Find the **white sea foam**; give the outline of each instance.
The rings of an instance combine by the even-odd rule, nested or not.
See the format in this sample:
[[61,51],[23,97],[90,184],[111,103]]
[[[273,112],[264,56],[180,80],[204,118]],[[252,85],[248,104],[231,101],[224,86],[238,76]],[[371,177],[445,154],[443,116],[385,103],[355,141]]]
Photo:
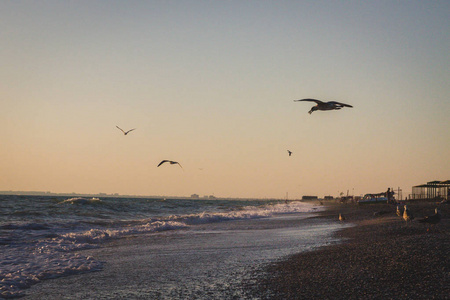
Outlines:
[[71,243],[71,245],[78,245],[78,248],[83,248],[87,244],[96,244],[104,242],[111,239],[123,237],[128,235],[150,233],[162,231],[179,229],[187,227],[187,225],[183,223],[172,221],[155,221],[152,222],[136,225],[115,229],[92,229],[81,232],[75,232],[63,234],[59,237],[54,239],[57,243],[64,244]]
[[98,198],[89,198],[91,199],[79,197],[76,197],[74,198],[67,199],[61,202],[61,203],[78,204],[93,204],[101,202],[101,201],[103,201]]
[[[61,245],[65,245],[64,250],[82,249],[87,247],[86,244],[97,244],[109,240],[135,234],[144,234],[185,228],[193,225],[220,222],[234,220],[252,219],[261,218],[283,213],[309,212],[313,210],[313,206],[306,205],[302,203],[280,204],[270,206],[257,208],[253,207],[245,207],[240,210],[225,212],[204,212],[197,214],[173,215],[157,220],[143,220],[132,222],[134,225],[120,227],[115,229],[110,228],[106,229],[92,229],[80,232],[72,232],[64,234],[53,240]],[[70,247],[67,247],[68,243],[70,243]]]
[[65,250],[72,247],[63,246],[53,242],[41,242],[31,246],[17,245],[12,245],[3,248],[0,257],[0,297],[7,298],[17,297],[23,295],[23,290],[40,281],[46,279],[98,270],[102,268],[102,263],[97,261],[91,257],[87,257],[73,252],[66,252]]
[[184,228],[186,224],[173,221],[155,221],[144,224],[117,229],[92,229],[81,232],[72,232],[63,234],[50,240],[41,241],[31,245],[12,245],[3,248],[0,257],[0,297],[7,298],[22,296],[24,289],[45,279],[53,278],[86,272],[100,270],[103,264],[90,257],[86,257],[74,251],[98,247],[100,243],[114,238],[118,238],[129,235],[147,233]]
[[319,209],[311,205],[299,202],[290,202],[286,203],[259,207],[255,207],[251,206],[245,207],[240,210],[236,210],[228,212],[215,212],[211,213],[207,212],[182,216],[171,216],[170,219],[171,219],[186,223],[186,225],[191,225],[202,224],[225,221],[248,219],[253,219],[267,217],[277,214],[282,214],[317,211]]

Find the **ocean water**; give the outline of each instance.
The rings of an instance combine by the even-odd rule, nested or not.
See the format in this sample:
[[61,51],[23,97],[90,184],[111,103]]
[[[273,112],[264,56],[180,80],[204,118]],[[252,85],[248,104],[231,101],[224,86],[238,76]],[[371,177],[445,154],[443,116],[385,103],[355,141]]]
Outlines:
[[[208,283],[212,290],[207,292],[213,294],[218,282],[223,283],[231,279],[225,277],[236,270],[237,266],[253,265],[254,260],[265,262],[300,250],[291,246],[292,236],[308,234],[308,248],[323,245],[325,236],[337,228],[326,224],[318,224],[303,231],[291,227],[292,220],[306,219],[321,208],[308,203],[261,200],[216,200],[121,198],[78,198],[47,196],[16,196],[0,195],[0,297],[7,298],[19,297],[27,294],[27,289],[37,283],[49,279],[103,270],[105,262],[86,254],[88,249],[95,249],[128,238],[146,238],[149,253],[168,259],[166,263],[170,264],[182,254],[186,265],[177,269],[176,274],[163,274],[157,269],[159,279],[158,287],[162,290],[154,292],[162,298],[161,291],[165,290],[167,298],[185,297],[180,294],[183,289],[172,276],[181,276],[182,272],[207,272],[217,279],[215,283]],[[225,266],[234,266],[234,271],[224,269],[223,264],[219,269],[212,266],[225,259],[236,262]],[[203,262],[210,259],[208,264],[203,263],[201,268],[192,269],[200,250]],[[276,236],[263,229],[278,227]],[[192,275],[190,290],[199,285]],[[240,258],[246,250],[245,260]],[[174,239],[175,234],[184,239]],[[157,261],[164,264],[164,258]]]

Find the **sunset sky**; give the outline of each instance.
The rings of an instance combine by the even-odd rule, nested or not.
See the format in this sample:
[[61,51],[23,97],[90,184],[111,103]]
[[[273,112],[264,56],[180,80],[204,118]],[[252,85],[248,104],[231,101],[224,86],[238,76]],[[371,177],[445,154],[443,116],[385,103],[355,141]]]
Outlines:
[[[337,195],[348,190],[357,195],[400,187],[405,197],[413,187],[431,180],[450,180],[450,1],[0,1],[0,141],[0,190],[25,190],[62,192],[189,196],[194,193],[222,197],[262,197],[297,198],[303,195]],[[307,114],[313,104],[292,101],[304,97],[352,104],[353,108]],[[168,164],[156,167],[163,158],[178,161],[184,169]],[[115,125],[125,129],[138,128],[124,137]]]

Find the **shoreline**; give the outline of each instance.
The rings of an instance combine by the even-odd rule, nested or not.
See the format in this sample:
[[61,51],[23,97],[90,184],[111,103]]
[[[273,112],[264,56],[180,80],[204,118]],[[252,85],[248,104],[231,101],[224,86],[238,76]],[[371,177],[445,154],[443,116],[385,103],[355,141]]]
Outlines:
[[303,214],[284,215],[273,217],[237,220],[230,222],[217,222],[201,224],[180,230],[164,231],[142,236],[138,235],[112,241],[99,248],[81,250],[80,255],[92,257],[103,264],[103,269],[99,271],[45,280],[25,291],[25,299],[246,299],[251,299],[243,282],[256,282],[252,276],[254,270],[257,275],[269,263],[295,253],[303,249],[307,251],[317,246],[335,242],[330,233],[345,226],[341,224],[331,224],[327,219],[317,219],[318,212]]
[[[407,226],[404,220],[396,215],[396,206],[391,204],[374,204],[368,205],[338,204],[330,203],[326,204],[327,209],[321,212],[316,218],[325,218],[338,221],[339,212],[346,217],[345,221],[356,225],[338,231],[335,236],[344,240],[340,244],[322,247],[314,251],[292,255],[281,261],[268,265],[265,274],[253,288],[257,299],[416,299],[450,299],[450,269],[449,265],[450,243],[450,205],[431,202],[408,202],[408,208],[415,214],[415,220]],[[439,224],[427,231],[427,226],[416,221],[424,216],[433,214],[436,207],[441,210],[442,219]]]
[[[450,251],[450,205],[446,204],[440,206],[443,221],[427,233],[427,227],[417,221],[420,217],[434,213],[435,203],[415,202],[407,205],[416,215],[414,222],[406,227],[404,220],[395,214],[395,206],[384,204],[358,206],[350,204],[326,203],[326,210],[314,212],[314,216],[289,223],[290,230],[275,224],[282,220],[269,220],[263,228],[259,223],[265,219],[251,221],[253,225],[246,222],[214,223],[203,226],[209,229],[178,232],[171,231],[153,235],[152,240],[145,236],[120,239],[102,247],[83,251],[83,255],[90,255],[105,263],[103,271],[45,280],[25,292],[25,299],[73,298],[86,299],[102,298],[109,299],[151,299],[155,297],[162,299],[200,299],[206,290],[195,290],[196,286],[188,286],[186,280],[180,280],[178,273],[187,272],[180,278],[186,278],[196,272],[201,281],[210,280],[214,270],[222,270],[223,275],[237,274],[235,268],[243,268],[242,263],[236,263],[229,271],[218,266],[216,262],[229,260],[226,252],[237,250],[239,255],[234,258],[246,257],[240,249],[249,249],[250,238],[258,243],[265,238],[271,246],[277,237],[289,235],[288,242],[305,246],[296,235],[305,233],[297,225],[303,223],[307,229],[324,222],[331,226],[335,223],[340,229],[331,236],[331,240],[340,240],[310,251],[283,255],[272,263],[265,264],[260,267],[255,265],[262,253],[256,252],[249,258],[250,264],[246,268],[250,276],[232,283],[224,280],[219,288],[212,288],[209,299],[362,299],[450,299],[448,258]],[[270,239],[267,235],[269,228],[281,228],[284,233],[274,233]],[[355,226],[344,226],[337,220],[340,212],[347,218],[346,224]],[[232,226],[231,236],[225,238],[222,226]],[[213,265],[210,270],[193,267],[196,263]],[[240,238],[241,244],[236,243],[236,233],[248,235]],[[204,243],[211,243],[214,248],[202,248]],[[161,288],[170,288],[173,292],[160,292]],[[186,254],[195,255],[194,259],[186,260]],[[208,254],[211,255],[208,264],[205,260]],[[263,229],[251,232],[252,228]],[[230,249],[230,242],[234,243]]]

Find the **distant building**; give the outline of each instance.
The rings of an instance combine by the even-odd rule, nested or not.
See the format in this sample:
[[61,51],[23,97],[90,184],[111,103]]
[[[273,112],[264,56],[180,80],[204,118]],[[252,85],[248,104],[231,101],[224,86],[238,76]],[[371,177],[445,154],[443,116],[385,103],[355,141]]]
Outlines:
[[302,200],[316,200],[319,198],[316,196],[302,196]]
[[410,195],[410,199],[431,199],[439,197],[448,200],[450,197],[450,179],[445,181],[431,181],[421,185],[413,186],[412,189],[412,194]]
[[192,193],[191,198],[195,199],[199,199],[201,197],[197,194],[193,194]]
[[325,195],[324,200],[332,200],[335,198],[332,196],[326,196]]

